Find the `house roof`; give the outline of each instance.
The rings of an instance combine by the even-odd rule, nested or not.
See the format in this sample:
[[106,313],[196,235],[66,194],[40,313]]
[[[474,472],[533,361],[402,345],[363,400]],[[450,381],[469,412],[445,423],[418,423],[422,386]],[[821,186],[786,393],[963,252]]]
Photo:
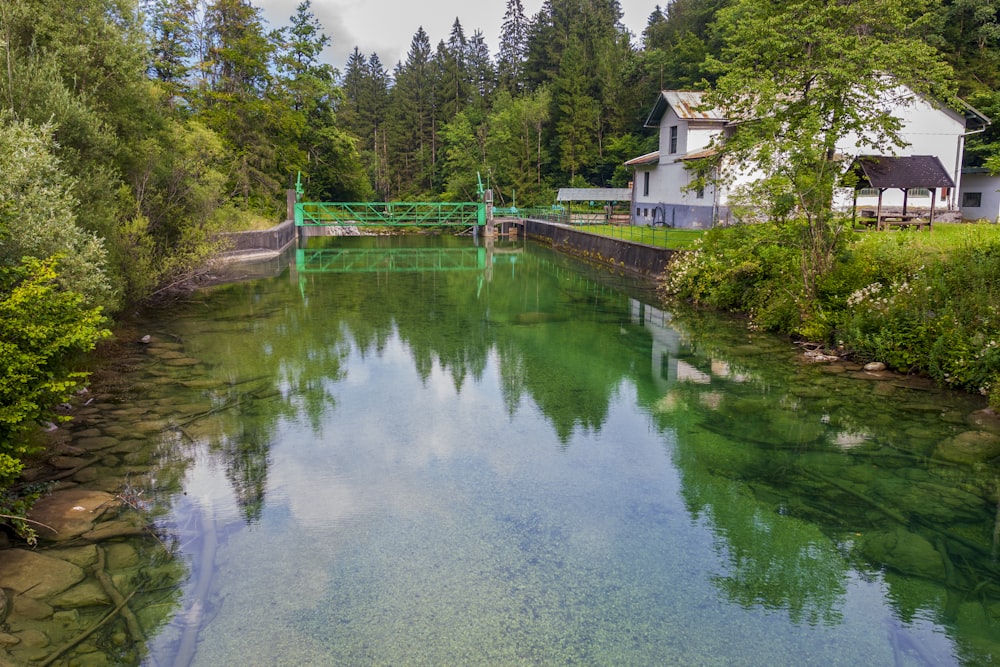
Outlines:
[[964,114],[966,121],[966,125],[968,129],[977,129],[984,128],[991,124],[991,119],[981,112],[963,100],[959,100],[962,108],[960,109]]
[[905,156],[901,157],[885,156],[863,156],[856,158],[850,169],[858,175],[858,188],[866,187],[881,188],[925,188],[954,187],[954,182],[940,161],[936,156]]
[[631,201],[631,188],[560,188],[556,199],[561,202],[566,201]]
[[702,159],[704,158],[711,157],[718,154],[718,150],[713,148],[706,148],[700,150],[689,152],[678,157],[677,160],[681,161]]
[[654,165],[659,163],[659,151],[654,151],[629,160],[624,163],[625,166],[637,166]]
[[645,127],[657,127],[667,108],[673,108],[678,117],[685,120],[696,120],[727,121],[726,117],[719,109],[704,107],[704,93],[695,91],[682,91],[662,90],[657,100],[645,123]]

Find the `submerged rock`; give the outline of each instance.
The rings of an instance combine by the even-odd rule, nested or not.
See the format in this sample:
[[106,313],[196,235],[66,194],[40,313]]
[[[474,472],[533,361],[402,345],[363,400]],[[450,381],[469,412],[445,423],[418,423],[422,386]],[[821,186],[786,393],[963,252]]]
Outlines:
[[935,451],[935,456],[940,459],[956,463],[964,463],[969,464],[987,462],[1000,456],[1000,436],[986,431],[967,431],[939,443]]
[[14,591],[15,596],[25,596],[36,599],[44,599],[60,593],[81,581],[85,575],[82,568],[66,561],[36,552],[19,549],[6,550],[0,560],[0,579],[5,587]]
[[73,488],[55,492],[38,500],[28,514],[28,518],[46,525],[38,528],[39,539],[54,541],[62,541],[74,538],[92,529],[94,522],[108,509],[117,505],[115,497],[107,492]]
[[110,598],[101,585],[94,579],[84,581],[52,598],[49,602],[55,607],[65,609],[74,609],[93,606],[103,606],[111,604]]
[[47,619],[53,616],[54,611],[52,607],[44,602],[21,595],[15,598],[13,604],[12,613],[19,618],[31,620],[42,620]]
[[987,409],[979,410],[971,414],[968,419],[969,423],[983,430],[1000,435],[1000,414],[988,407]]
[[928,540],[899,526],[891,530],[870,533],[864,536],[860,543],[861,551],[867,558],[904,574],[938,580],[944,578],[946,571],[941,555]]

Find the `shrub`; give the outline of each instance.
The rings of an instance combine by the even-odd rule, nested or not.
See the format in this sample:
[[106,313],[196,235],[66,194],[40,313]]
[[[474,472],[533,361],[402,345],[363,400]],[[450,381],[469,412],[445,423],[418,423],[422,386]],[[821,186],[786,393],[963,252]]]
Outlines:
[[68,398],[87,375],[72,368],[81,353],[92,350],[98,340],[111,334],[103,327],[104,321],[99,308],[86,308],[82,295],[64,288],[59,284],[55,260],[41,261],[29,258],[17,267],[0,269],[0,488],[10,482],[21,471],[21,459],[31,448],[29,436],[36,423],[51,416],[53,407]]
[[661,293],[721,309],[748,313],[755,327],[839,346],[863,358],[880,360],[896,371],[924,373],[948,386],[989,395],[994,408],[1000,405],[1000,236],[946,229],[949,244],[936,245],[923,235],[895,233],[858,235],[837,251],[831,269],[818,278],[815,296],[810,296],[802,278],[793,224],[745,225],[710,231],[692,251],[677,254],[661,284]]

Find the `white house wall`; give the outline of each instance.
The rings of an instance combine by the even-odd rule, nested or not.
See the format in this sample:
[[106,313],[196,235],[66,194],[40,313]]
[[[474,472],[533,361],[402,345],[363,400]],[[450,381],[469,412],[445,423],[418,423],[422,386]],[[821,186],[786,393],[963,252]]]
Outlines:
[[[974,173],[963,175],[962,187],[961,212],[963,219],[972,221],[983,220],[993,223],[1000,222],[1000,176],[992,176],[988,174],[979,174]],[[965,206],[970,194],[979,194],[980,206]]]
[[[706,187],[701,193],[688,189],[693,179],[693,175],[679,158],[686,154],[707,148],[721,129],[721,123],[701,120],[693,121],[679,117],[672,107],[668,107],[660,121],[659,130],[659,165],[637,167],[633,187],[632,220],[634,224],[662,224],[673,227],[692,228],[706,228],[711,226],[717,212],[716,193],[713,187]],[[676,151],[670,151],[670,129],[673,125],[678,127]],[[649,173],[648,195],[645,186],[645,173]]]

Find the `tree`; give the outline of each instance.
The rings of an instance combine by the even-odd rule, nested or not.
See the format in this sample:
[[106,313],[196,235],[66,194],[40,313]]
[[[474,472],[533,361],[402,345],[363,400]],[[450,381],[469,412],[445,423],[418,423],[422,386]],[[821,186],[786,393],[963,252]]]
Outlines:
[[851,134],[876,152],[899,144],[900,121],[887,113],[889,99],[902,83],[918,94],[950,100],[948,69],[937,52],[913,32],[926,8],[925,4],[895,0],[844,3],[837,0],[783,0],[765,3],[758,0],[740,0],[718,13],[715,25],[725,43],[721,57],[710,60],[713,68],[721,75],[706,102],[722,109],[735,125],[733,133],[723,136],[716,165],[741,161],[751,163],[762,173],[756,192],[777,205],[766,213],[779,217],[789,211],[802,222],[803,288],[806,295],[815,295],[818,277],[830,266],[842,231],[831,210],[833,191],[847,166],[837,153],[838,141]]
[[528,23],[521,0],[508,0],[501,29],[499,51],[497,62],[497,74],[499,87],[506,90],[512,94],[520,93],[524,88],[523,71],[527,48],[527,39]]
[[435,97],[436,119],[437,123],[447,123],[468,104],[471,92],[470,87],[470,76],[467,66],[468,43],[460,22],[456,17],[448,42],[439,43],[435,59],[438,70],[436,78],[437,92]]
[[0,172],[5,176],[0,181],[0,267],[17,267],[25,256],[45,260],[51,257],[61,257],[61,278],[64,287],[80,293],[87,306],[114,307],[117,296],[108,275],[107,256],[103,240],[93,233],[82,229],[77,220],[76,211],[78,203],[74,195],[74,180],[64,169],[55,152],[51,125],[37,127],[28,122],[12,120],[8,114],[0,113]]
[[390,155],[390,173],[395,196],[414,196],[430,190],[436,153],[434,138],[434,85],[430,43],[426,32],[420,27],[412,40],[405,64],[398,64],[394,74],[395,84],[390,93],[390,112],[393,119],[388,140]]
[[467,50],[467,69],[469,73],[474,94],[471,103],[484,113],[488,109],[492,101],[496,87],[496,71],[490,53],[489,48],[481,31],[477,29],[469,40]]
[[265,34],[260,11],[244,0],[215,0],[207,7],[205,36],[208,45],[207,88],[201,92],[198,111],[206,124],[221,136],[231,154],[230,177],[230,192],[245,208],[275,209],[282,183],[276,178],[277,164],[276,146],[271,133],[276,105],[265,96],[273,84],[272,67],[276,44]]
[[174,107],[178,98],[182,96],[187,86],[187,80],[196,47],[195,29],[197,6],[196,0],[156,0],[148,24],[148,30],[150,41],[150,74],[166,88],[169,104]]
[[552,199],[544,194],[543,171],[548,167],[549,159],[548,149],[543,141],[550,117],[551,96],[548,88],[542,87],[530,94],[514,98],[508,91],[500,90],[486,124],[489,130],[486,140],[485,154],[495,176],[495,184],[504,192],[512,196],[516,193],[519,203],[538,204]]
[[73,368],[79,354],[92,349],[97,340],[108,334],[103,328],[102,306],[108,305],[113,297],[106,273],[106,254],[100,239],[77,226],[72,178],[63,170],[53,150],[51,128],[13,120],[6,114],[0,114],[0,170],[5,176],[0,182],[0,489],[20,470],[19,458],[29,450],[29,434],[37,421],[50,416],[55,405],[66,398],[86,375]]
[[583,45],[574,35],[565,51],[558,77],[553,85],[553,99],[559,114],[556,124],[556,137],[560,155],[560,167],[569,174],[571,181],[583,169],[593,164],[597,157],[597,140],[600,112],[598,102],[588,94],[589,83],[584,66]]

